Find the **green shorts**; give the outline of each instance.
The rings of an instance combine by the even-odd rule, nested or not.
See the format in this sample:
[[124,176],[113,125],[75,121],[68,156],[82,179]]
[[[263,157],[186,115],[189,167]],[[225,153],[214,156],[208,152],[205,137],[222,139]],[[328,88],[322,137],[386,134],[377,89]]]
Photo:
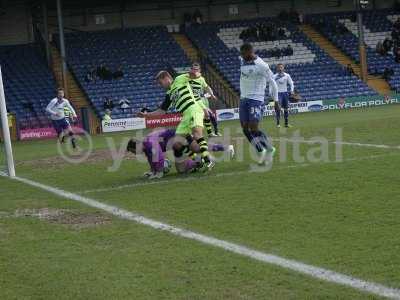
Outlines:
[[187,109],[183,114],[183,117],[176,130],[176,134],[183,135],[191,134],[193,128],[199,127],[203,128],[204,127],[203,122],[204,116],[204,112],[202,108],[198,105],[193,105]]

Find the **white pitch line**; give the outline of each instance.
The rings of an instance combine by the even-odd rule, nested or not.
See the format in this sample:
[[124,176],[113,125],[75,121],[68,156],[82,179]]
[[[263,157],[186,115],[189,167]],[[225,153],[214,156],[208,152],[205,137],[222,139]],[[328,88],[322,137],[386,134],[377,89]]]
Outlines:
[[400,150],[400,146],[394,146],[382,144],[370,144],[351,142],[332,142],[333,144],[344,145],[354,146],[363,147],[368,147],[386,149],[393,149]]
[[[159,184],[166,184],[187,181],[200,180],[218,177],[227,177],[246,174],[253,173],[257,173],[253,170],[249,169],[244,171],[230,172],[213,174],[202,176],[197,176],[181,177],[170,179],[164,179],[152,181],[144,181],[135,183],[109,187],[88,190],[80,191],[79,190],[78,194],[84,194],[100,192],[105,192],[125,189]],[[379,154],[377,155],[372,155],[363,157],[355,158],[350,158],[343,161],[347,162],[363,160],[374,159],[395,154]],[[283,169],[289,169],[294,168],[307,167],[316,164],[322,164],[320,163],[299,163],[297,164],[289,165],[275,168],[280,170]],[[333,161],[331,162],[325,162],[328,163],[342,163],[339,161]]]
[[[381,144],[360,143],[358,142],[347,142],[341,141],[343,142],[333,141],[328,141],[328,143],[339,145],[355,146],[360,147],[378,148],[383,149],[389,149],[400,150],[400,146],[396,146]],[[297,143],[314,144],[320,143],[322,141],[314,140],[297,139],[293,139],[282,137],[278,137],[280,138],[272,138],[273,141],[281,141],[281,140],[293,143]]]
[[400,300],[400,289],[388,287],[378,283],[364,280],[348,275],[340,273],[327,269],[303,263],[302,262],[255,250],[245,246],[233,243],[210,236],[205,235],[157,221],[126,210],[66,191],[39,183],[22,177],[15,177],[12,179],[54,194],[61,197],[82,203],[91,207],[105,211],[117,217],[135,222],[159,230],[168,232],[177,236],[197,241],[204,244],[212,246],[262,262],[277,266],[316,278],[324,281],[338,284],[356,289],[360,291],[394,299]]

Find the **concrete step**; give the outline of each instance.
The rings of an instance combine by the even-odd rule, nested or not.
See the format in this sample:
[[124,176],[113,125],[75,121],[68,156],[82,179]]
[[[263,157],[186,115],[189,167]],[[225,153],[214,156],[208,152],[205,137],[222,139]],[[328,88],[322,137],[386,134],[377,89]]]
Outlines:
[[[325,37],[318,32],[312,27],[309,25],[303,25],[299,28],[314,42],[318,45],[329,55],[343,66],[351,65],[355,73],[360,77],[361,71],[361,67],[354,61],[344,53]],[[382,95],[386,95],[391,93],[390,87],[386,81],[374,75],[368,74],[367,81],[368,86],[376,91]]]

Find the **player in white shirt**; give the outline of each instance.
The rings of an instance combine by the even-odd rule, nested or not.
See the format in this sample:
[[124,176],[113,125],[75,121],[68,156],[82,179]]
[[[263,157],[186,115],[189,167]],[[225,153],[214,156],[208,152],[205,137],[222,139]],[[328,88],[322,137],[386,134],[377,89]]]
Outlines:
[[64,89],[59,88],[57,92],[57,97],[53,99],[49,103],[46,108],[46,112],[50,114],[50,117],[52,121],[54,129],[56,130],[60,142],[63,142],[66,135],[70,136],[73,148],[76,148],[76,143],[73,131],[70,124],[65,115],[65,107],[67,107],[71,115],[72,116],[68,116],[74,120],[75,120],[77,116],[75,111],[68,100],[64,98]]
[[[285,127],[290,127],[289,122],[289,103],[290,95],[294,93],[294,85],[293,81],[291,77],[288,73],[284,72],[284,66],[281,62],[277,66],[277,73],[273,76],[276,82],[278,87],[278,95],[279,103],[275,103],[275,107],[277,127],[280,127],[281,108],[283,108],[284,112]],[[287,89],[289,85],[289,90]]]
[[240,120],[243,132],[249,141],[256,149],[259,154],[259,164],[263,164],[268,161],[272,161],[275,150],[267,136],[259,128],[259,123],[262,118],[262,109],[264,105],[266,84],[268,82],[271,88],[273,98],[276,103],[278,102],[278,89],[272,73],[267,63],[257,56],[251,44],[243,44],[240,49],[241,56],[240,97],[240,105],[239,110]]

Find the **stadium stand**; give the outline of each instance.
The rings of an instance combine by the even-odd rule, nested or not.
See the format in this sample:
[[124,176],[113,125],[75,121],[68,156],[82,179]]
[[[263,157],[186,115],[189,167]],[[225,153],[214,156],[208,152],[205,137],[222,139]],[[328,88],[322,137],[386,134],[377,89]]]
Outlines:
[[[400,92],[400,65],[396,63],[392,50],[385,55],[380,55],[376,50],[378,42],[382,42],[387,38],[391,39],[393,24],[400,16],[395,13],[391,10],[376,10],[374,11],[367,11],[363,12],[363,20],[368,66],[368,72],[371,74],[383,74],[386,68],[392,69],[395,73],[388,81],[391,87]],[[347,12],[342,13],[310,15],[308,19],[310,23],[340,49],[359,64],[358,41],[358,36],[357,25],[354,13]],[[341,32],[335,29],[341,26],[341,23],[348,32]]]
[[[272,66],[279,62],[286,64],[286,69],[292,76],[298,91],[305,100],[313,100],[328,99],[344,97],[373,95],[377,93],[371,89],[356,76],[347,74],[345,70],[319,47],[305,36],[295,25],[287,23],[282,25],[286,36],[274,41],[257,41],[253,42],[259,56]],[[279,19],[254,19],[252,20],[234,21],[214,23],[210,23],[199,26],[194,25],[187,29],[187,34],[196,46],[207,54],[208,59],[232,86],[239,92],[240,65],[239,60],[239,47],[243,42],[239,36],[243,30],[258,23],[271,21],[272,23],[279,24]],[[293,56],[271,57],[271,50],[278,48],[283,52],[289,44],[293,50]]]
[[2,68],[4,87],[9,111],[16,115],[20,128],[22,129],[48,126],[50,122],[45,112],[45,108],[49,102],[54,96],[56,86],[54,78],[46,63],[38,45],[32,44],[24,44],[26,45],[4,46],[0,47],[0,63]]
[[[187,66],[191,63],[185,54],[164,26],[147,27],[89,32],[73,32],[66,34],[66,39],[68,63],[73,73],[80,83],[94,107],[96,112],[101,117],[104,113],[103,104],[106,98],[113,99],[114,107],[112,114],[113,118],[131,117],[133,113],[144,107],[151,109],[155,109],[164,98],[164,91],[155,83],[154,76],[160,70]],[[89,70],[96,68],[103,64],[110,70],[115,71],[118,67],[122,67],[124,75],[120,80],[86,80],[86,76]],[[129,108],[122,108],[119,104],[125,97],[129,102]]]

